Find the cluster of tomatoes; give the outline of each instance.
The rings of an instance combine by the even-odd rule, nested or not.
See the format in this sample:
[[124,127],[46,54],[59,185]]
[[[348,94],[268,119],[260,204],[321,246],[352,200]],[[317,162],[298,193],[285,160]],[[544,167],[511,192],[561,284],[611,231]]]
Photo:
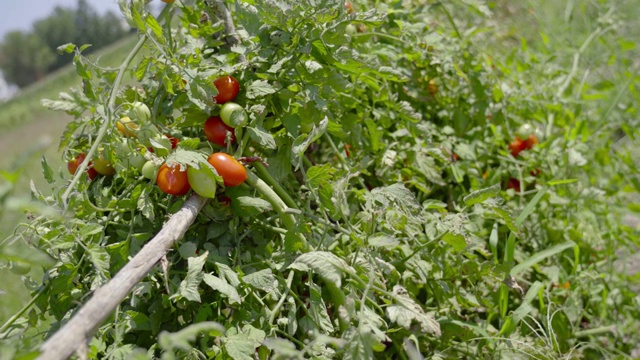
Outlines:
[[[537,131],[531,124],[524,124],[518,129],[516,137],[509,145],[509,150],[513,157],[518,157],[522,151],[533,149],[531,148],[538,144],[538,138],[536,135]],[[515,178],[510,178],[507,183],[507,189],[512,189],[517,192],[521,192],[521,184],[519,180]],[[533,175],[539,174],[539,169],[530,173]]]
[[[172,166],[165,162],[158,166],[158,161],[143,157],[141,153],[147,151],[151,153],[155,152],[153,148],[134,141],[133,147],[140,151],[130,154],[128,165],[137,169],[146,178],[155,182],[160,190],[170,195],[181,196],[192,190],[201,196],[209,198],[215,197],[217,184],[215,175],[211,167],[223,181],[225,186],[229,187],[241,185],[247,178],[246,168],[232,156],[222,152],[217,152],[210,155],[207,160],[210,167],[203,163],[199,168],[189,167]],[[240,90],[240,86],[237,80],[231,76],[223,76],[215,79],[214,84],[218,91],[214,99],[221,107],[219,116],[213,116],[207,119],[203,125],[204,133],[208,141],[223,148],[236,142],[235,128],[246,125],[248,121],[248,117],[242,106],[233,102]],[[116,147],[116,153],[129,153],[132,145],[129,139],[137,139],[144,130],[139,126],[151,117],[149,108],[144,103],[136,102],[131,105],[130,116],[125,116],[116,121],[116,128],[124,139],[123,143]],[[92,180],[99,175],[109,176],[116,174],[116,169],[103,155],[105,149],[101,148],[98,155],[93,158],[86,170],[88,178]],[[86,158],[86,153],[80,153],[67,163],[68,170],[72,175],[76,173],[78,168]],[[167,134],[159,134],[163,138],[168,139],[173,150],[178,146],[179,139]]]

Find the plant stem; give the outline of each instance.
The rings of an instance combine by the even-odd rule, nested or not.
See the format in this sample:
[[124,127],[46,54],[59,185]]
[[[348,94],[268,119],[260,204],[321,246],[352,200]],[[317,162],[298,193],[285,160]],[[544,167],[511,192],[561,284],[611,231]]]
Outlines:
[[40,289],[36,295],[17,313],[10,318],[0,329],[0,334],[1,334],[7,331],[9,327],[27,311],[38,299],[44,292],[44,291],[48,286],[49,283],[45,283]]
[[285,290],[279,301],[274,308],[271,313],[269,320],[269,324],[273,324],[275,318],[279,312],[290,290],[292,283],[294,275],[294,271],[292,269],[289,273],[288,277],[287,277]]
[[269,185],[273,188],[273,189],[289,208],[295,208],[298,206],[288,193],[273,177],[262,163],[257,162],[253,164],[261,179],[262,179]]
[[271,204],[273,208],[280,216],[287,230],[293,234],[303,245],[303,252],[309,251],[309,246],[307,241],[302,234],[298,232],[296,220],[292,214],[286,211],[288,208],[286,204],[270,186],[256,175],[249,171],[247,174],[248,176],[246,182],[255,189]]

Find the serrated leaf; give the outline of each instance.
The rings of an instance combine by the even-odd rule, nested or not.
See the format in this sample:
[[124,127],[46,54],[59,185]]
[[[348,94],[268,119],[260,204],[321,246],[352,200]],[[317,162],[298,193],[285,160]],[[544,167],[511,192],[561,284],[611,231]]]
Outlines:
[[258,143],[263,149],[269,149],[273,150],[278,148],[277,147],[274,137],[269,133],[261,129],[253,127],[245,127],[252,140]]
[[309,145],[321,137],[325,132],[329,121],[326,115],[320,122],[317,127],[314,127],[312,131],[308,134],[303,134],[296,138],[291,149],[292,154],[294,158],[298,158],[304,155]]
[[463,200],[466,206],[471,206],[475,204],[481,203],[490,198],[498,196],[500,192],[501,188],[500,184],[495,184],[493,186],[475,191],[464,197]]
[[275,93],[276,92],[276,88],[269,84],[268,80],[256,80],[251,83],[247,88],[246,93],[246,97],[249,99],[253,99]]
[[109,272],[110,256],[105,248],[97,244],[94,243],[87,246],[87,250],[92,264],[97,272],[102,275],[106,278],[109,278]]
[[277,289],[276,277],[272,273],[271,269],[265,269],[246,275],[242,277],[242,281],[247,284],[256,288],[264,291],[269,293]]
[[389,235],[385,234],[375,234],[368,238],[368,245],[375,247],[381,247],[385,248],[390,249],[394,248],[399,245],[399,241],[395,238]]
[[422,309],[414,300],[410,298],[406,289],[399,285],[394,285],[393,290],[395,304],[389,305],[386,309],[387,314],[392,322],[394,322],[407,329],[410,329],[413,321],[415,321],[419,323],[423,332],[434,334],[436,337],[441,335],[440,325],[431,314],[425,313]]
[[164,44],[165,42],[165,38],[163,35],[162,27],[161,26],[153,16],[149,15],[147,15],[145,19],[145,22],[149,30],[150,28],[155,38],[159,43]]
[[462,235],[449,232],[442,237],[443,241],[452,246],[455,252],[458,253],[464,250],[467,246],[466,240],[465,239]]
[[334,283],[337,287],[341,287],[342,275],[343,272],[354,273],[356,271],[343,260],[332,253],[321,251],[313,251],[311,252],[300,255],[289,267],[290,268],[302,271],[307,271],[311,270],[319,275],[327,281]]
[[207,259],[208,253],[206,250],[203,254],[197,257],[192,257],[188,258],[188,268],[187,275],[184,280],[180,283],[179,294],[188,300],[199,302],[201,301],[200,295],[198,289],[204,275],[202,269]]
[[228,283],[234,287],[237,287],[240,283],[237,273],[232,269],[228,266],[224,264],[216,262],[215,265],[218,271],[222,278],[224,278]]
[[329,164],[325,163],[326,164],[312,166],[308,169],[306,174],[307,176],[309,186],[313,188],[317,188],[326,183],[332,180],[332,176],[337,170]]
[[171,333],[164,331],[158,335],[158,345],[161,349],[168,350],[177,349],[188,350],[192,348],[191,342],[195,341],[198,336],[202,333],[206,333],[210,336],[214,336],[216,337],[225,334],[226,330],[224,326],[216,322],[209,321],[189,325],[177,332]]
[[208,285],[214,290],[218,291],[223,295],[228,298],[231,304],[238,303],[238,304],[242,302],[242,300],[237,291],[234,287],[229,284],[224,280],[219,278],[214,275],[206,273],[208,274],[204,274],[203,281]]
[[318,285],[311,283],[309,290],[311,301],[310,300],[309,316],[313,319],[314,323],[318,325],[320,329],[319,330],[325,333],[332,333],[334,330],[331,320],[328,314],[324,300],[321,294],[321,289]]

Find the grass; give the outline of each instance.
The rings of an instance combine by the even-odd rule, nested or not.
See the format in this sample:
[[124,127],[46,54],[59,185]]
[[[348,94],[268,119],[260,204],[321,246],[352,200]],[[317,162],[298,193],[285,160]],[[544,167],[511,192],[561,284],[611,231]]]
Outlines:
[[[65,114],[49,110],[39,105],[42,98],[57,98],[59,93],[81,84],[73,66],[67,66],[52,74],[43,80],[21,91],[18,96],[8,101],[0,103],[0,150],[4,156],[0,160],[0,168],[5,169],[12,167],[17,160],[24,161],[19,157],[33,148],[36,144],[44,141],[49,144],[43,149],[36,152],[19,166],[24,170],[14,190],[14,196],[29,196],[31,180],[38,189],[46,194],[51,192],[52,186],[45,181],[40,163],[43,155],[56,174],[60,171],[61,175],[66,177],[67,173],[58,149],[58,140],[70,118]],[[0,295],[0,323],[4,323],[8,318],[19,310],[30,298],[29,290],[25,286],[20,276],[16,275],[5,269],[0,269],[0,276],[5,280],[0,287],[7,294]],[[137,40],[136,36],[130,36],[90,56],[102,66],[117,66],[126,56]],[[15,212],[5,212],[0,220],[0,239],[4,239],[12,233],[16,225],[25,220],[25,213]],[[29,274],[36,279],[40,279],[42,271],[35,269]],[[22,251],[30,251],[25,245],[14,244]]]

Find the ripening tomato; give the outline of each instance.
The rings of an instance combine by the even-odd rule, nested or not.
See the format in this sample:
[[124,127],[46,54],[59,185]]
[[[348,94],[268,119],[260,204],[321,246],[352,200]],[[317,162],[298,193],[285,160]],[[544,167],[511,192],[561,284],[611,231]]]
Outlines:
[[538,144],[538,140],[536,136],[532,133],[524,140],[524,149],[527,150],[531,149],[536,145]]
[[219,153],[214,153],[209,156],[208,161],[216,170],[219,175],[223,178],[225,186],[231,187],[242,184],[247,179],[247,175],[245,167],[229,154],[217,152]]
[[[67,167],[70,174],[73,175],[76,173],[77,169],[82,163],[85,159],[87,154],[81,153],[67,163]],[[91,163],[88,164],[91,165]]]
[[157,184],[161,191],[174,196],[181,196],[186,194],[191,189],[188,180],[187,171],[180,171],[180,167],[176,166],[172,168],[165,163],[159,168],[156,179]]
[[95,158],[93,164],[93,168],[98,173],[106,176],[113,175],[117,172],[116,171],[112,164],[107,160],[103,158]]
[[213,82],[219,93],[214,98],[217,104],[223,104],[227,102],[235,99],[239,92],[240,88],[239,83],[234,77],[230,76],[223,76],[218,78]]
[[354,12],[352,5],[350,2],[345,2],[345,6],[347,10],[348,13],[350,14]]
[[137,133],[140,128],[140,126],[138,123],[134,122],[128,117],[123,117],[116,122],[116,127],[118,131],[122,134],[122,136],[128,137],[132,137],[137,138]]
[[212,116],[207,119],[204,124],[204,132],[207,140],[219,146],[223,147],[227,145],[226,140],[227,132],[231,132],[231,143],[234,143],[236,140],[235,136],[235,132],[233,128],[225,124],[220,117],[216,116]]

